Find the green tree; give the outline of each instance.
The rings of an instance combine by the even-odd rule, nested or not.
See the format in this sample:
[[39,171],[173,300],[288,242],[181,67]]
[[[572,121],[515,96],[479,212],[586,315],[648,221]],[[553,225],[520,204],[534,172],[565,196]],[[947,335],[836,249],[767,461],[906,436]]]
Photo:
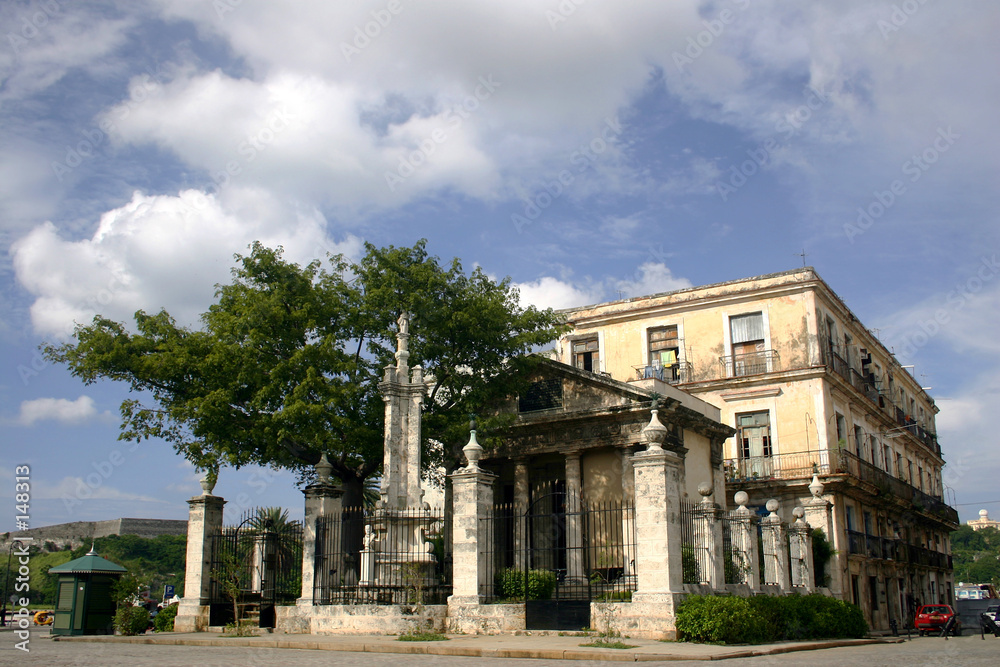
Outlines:
[[991,583],[1000,587],[1000,530],[991,527],[973,531],[971,526],[966,525],[951,533],[951,540],[955,580],[973,583]]
[[384,404],[376,387],[396,351],[395,322],[403,311],[413,314],[410,366],[421,365],[430,379],[423,428],[425,442],[447,443],[447,448],[425,446],[425,464],[455,464],[465,437],[467,415],[518,391],[532,359],[527,353],[555,339],[563,329],[557,313],[519,306],[517,291],[507,278],[496,283],[478,268],[468,275],[456,259],[446,266],[427,254],[424,240],[409,248],[367,246],[360,263],[332,255],[326,268],[317,260],[304,267],[282,260],[282,251],[253,243],[247,256],[238,255],[232,283],[217,287],[216,301],[204,315],[199,330],[179,326],[167,312],[135,314],[133,328],[97,315],[89,325],[79,325],[70,344],[42,346],[48,360],[67,364],[72,373],[88,384],[103,379],[124,382],[134,394],[121,404],[121,438],[127,440],[163,439],[202,470],[258,464],[303,471],[325,452],[345,488],[345,505],[362,505],[364,481],[378,471],[382,462]]

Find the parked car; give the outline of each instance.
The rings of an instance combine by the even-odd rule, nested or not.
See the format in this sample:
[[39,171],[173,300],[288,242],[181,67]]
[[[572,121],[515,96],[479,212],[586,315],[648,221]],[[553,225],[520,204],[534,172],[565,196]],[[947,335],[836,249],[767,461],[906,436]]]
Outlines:
[[986,614],[996,622],[1000,621],[1000,618],[997,617],[1000,616],[1000,604],[995,604],[987,607],[986,611],[984,613]]
[[917,610],[914,624],[921,637],[924,633],[939,632],[953,619],[952,634],[958,636],[961,632],[961,621],[951,606],[943,604],[936,604],[932,605],[922,605]]

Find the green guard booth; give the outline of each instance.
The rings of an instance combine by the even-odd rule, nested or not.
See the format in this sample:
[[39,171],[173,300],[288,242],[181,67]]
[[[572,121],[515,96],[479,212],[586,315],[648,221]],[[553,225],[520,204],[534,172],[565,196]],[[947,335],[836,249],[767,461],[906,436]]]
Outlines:
[[61,565],[50,568],[49,573],[58,576],[57,600],[51,631],[51,635],[114,634],[113,623],[115,608],[112,596],[112,586],[127,571],[124,567],[98,556],[93,548],[84,556]]

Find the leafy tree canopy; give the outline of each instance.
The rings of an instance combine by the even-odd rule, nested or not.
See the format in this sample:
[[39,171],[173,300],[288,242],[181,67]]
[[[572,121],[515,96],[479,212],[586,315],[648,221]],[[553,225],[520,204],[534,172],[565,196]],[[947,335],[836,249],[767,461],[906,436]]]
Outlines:
[[325,452],[345,486],[345,502],[360,504],[363,481],[378,470],[382,462],[384,404],[377,387],[386,365],[394,363],[396,320],[403,311],[411,312],[410,366],[421,365],[430,379],[423,428],[425,438],[457,449],[424,457],[427,464],[452,462],[463,441],[468,414],[516,392],[532,359],[526,353],[555,339],[564,330],[555,312],[522,307],[508,278],[497,283],[478,269],[467,275],[457,258],[445,266],[427,253],[425,240],[409,248],[365,246],[366,254],[357,264],[339,255],[303,267],[283,260],[281,250],[253,243],[248,255],[237,255],[231,284],[216,287],[216,299],[197,330],[179,326],[167,312],[135,314],[133,329],[98,315],[89,325],[78,325],[71,343],[42,346],[47,359],[63,363],[87,384],[106,378],[127,384],[133,394],[121,404],[121,440],[163,439],[202,470],[258,464],[302,470]]

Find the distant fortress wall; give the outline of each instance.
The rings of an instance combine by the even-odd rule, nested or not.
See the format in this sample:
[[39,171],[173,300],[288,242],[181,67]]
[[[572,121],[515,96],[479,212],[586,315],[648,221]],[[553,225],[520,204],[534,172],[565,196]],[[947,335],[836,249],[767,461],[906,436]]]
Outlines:
[[152,538],[161,535],[187,535],[187,520],[171,520],[128,518],[111,519],[113,520],[71,522],[10,533],[0,534],[0,551],[8,549],[12,537],[32,537],[35,546],[44,547],[46,542],[52,543],[59,550],[69,545],[72,549],[84,545],[97,538],[113,535],[133,535],[145,538]]

